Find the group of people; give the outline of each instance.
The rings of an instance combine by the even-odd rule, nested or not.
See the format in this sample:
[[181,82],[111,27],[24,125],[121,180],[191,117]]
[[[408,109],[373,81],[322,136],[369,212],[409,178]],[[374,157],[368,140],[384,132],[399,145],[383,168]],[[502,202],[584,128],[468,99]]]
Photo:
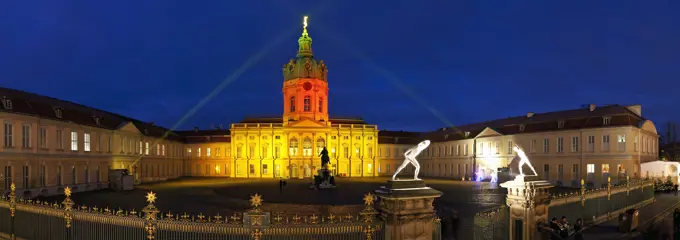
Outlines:
[[583,240],[582,231],[583,224],[582,219],[578,218],[573,226],[573,233],[572,228],[569,223],[566,216],[562,216],[561,221],[556,218],[552,218],[550,223],[551,239],[567,239],[573,235],[575,240]]

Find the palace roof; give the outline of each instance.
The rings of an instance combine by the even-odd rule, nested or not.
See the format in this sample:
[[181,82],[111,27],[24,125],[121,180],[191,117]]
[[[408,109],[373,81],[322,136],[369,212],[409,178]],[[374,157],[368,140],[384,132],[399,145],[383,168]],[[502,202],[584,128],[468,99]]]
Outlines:
[[[414,144],[423,139],[427,139],[436,142],[476,138],[482,131],[489,128],[503,135],[522,134],[549,131],[557,131],[605,127],[630,126],[639,127],[647,120],[640,115],[641,110],[640,106],[605,105],[600,107],[591,104],[580,108],[560,111],[541,113],[529,113],[524,116],[518,116],[459,126],[442,128],[438,130],[429,132],[412,132],[383,130],[379,132],[378,143],[407,144]],[[202,130],[171,131],[152,122],[146,122],[71,102],[18,90],[0,87],[0,101],[11,100],[11,108],[6,108],[3,103],[0,107],[0,111],[33,116],[111,130],[116,130],[127,124],[132,123],[143,135],[153,137],[164,137],[176,141],[184,141],[188,143],[203,142],[230,142],[230,131],[222,128]],[[278,116],[261,116],[257,117],[245,117],[240,123],[283,123],[282,118]],[[361,117],[333,117],[329,120],[334,124],[367,124]],[[604,118],[609,118],[609,123],[605,124]]]

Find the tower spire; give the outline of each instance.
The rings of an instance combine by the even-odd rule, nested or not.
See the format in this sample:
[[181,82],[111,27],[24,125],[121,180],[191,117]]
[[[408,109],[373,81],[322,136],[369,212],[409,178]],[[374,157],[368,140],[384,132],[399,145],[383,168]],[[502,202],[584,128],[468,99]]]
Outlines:
[[313,57],[312,49],[311,44],[312,46],[312,40],[309,36],[307,29],[308,24],[307,19],[308,21],[308,16],[304,16],[303,19],[303,31],[301,36],[298,40],[299,46],[297,57]]

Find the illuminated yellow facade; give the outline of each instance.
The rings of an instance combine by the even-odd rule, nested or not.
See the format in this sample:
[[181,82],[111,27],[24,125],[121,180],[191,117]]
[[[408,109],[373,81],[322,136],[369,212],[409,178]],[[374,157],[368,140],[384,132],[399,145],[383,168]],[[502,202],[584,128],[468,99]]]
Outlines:
[[[315,59],[312,50],[312,40],[307,31],[306,24],[302,34],[298,41],[299,47],[296,57],[283,66],[283,112],[282,117],[249,119],[231,125],[229,142],[188,144],[187,149],[192,153],[191,172],[197,176],[212,175],[224,175],[241,178],[266,178],[281,177],[300,178],[313,176],[321,166],[319,154],[323,147],[327,147],[331,157],[330,169],[336,174],[349,177],[368,176],[376,176],[379,163],[375,153],[378,143],[378,126],[366,124],[359,119],[333,119],[329,117],[328,110],[329,89],[327,79],[328,70],[324,62]],[[213,153],[218,148],[219,156]]]

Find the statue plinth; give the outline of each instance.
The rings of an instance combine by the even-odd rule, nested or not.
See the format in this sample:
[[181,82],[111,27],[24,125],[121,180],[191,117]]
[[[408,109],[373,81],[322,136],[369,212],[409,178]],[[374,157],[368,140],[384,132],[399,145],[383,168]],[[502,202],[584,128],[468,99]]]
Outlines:
[[544,239],[545,236],[537,231],[538,223],[548,224],[549,219],[548,212],[548,208],[550,204],[549,194],[548,190],[554,186],[550,183],[535,176],[518,176],[513,180],[505,182],[500,185],[508,190],[506,199],[506,203],[509,208],[510,220],[508,230],[509,228],[510,239],[526,240],[535,239]]
[[378,208],[381,217],[385,222],[385,239],[394,240],[400,239],[431,240],[434,227],[435,216],[436,217],[433,205],[433,201],[442,195],[442,192],[433,189],[426,186],[424,180],[388,180],[387,185],[374,191],[377,196],[379,201]]

